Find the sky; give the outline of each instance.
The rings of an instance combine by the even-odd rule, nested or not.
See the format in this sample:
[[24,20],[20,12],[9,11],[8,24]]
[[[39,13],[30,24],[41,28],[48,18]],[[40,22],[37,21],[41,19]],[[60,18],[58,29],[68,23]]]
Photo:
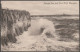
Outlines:
[[[0,2],[2,3],[2,8],[16,9],[29,11],[31,15],[47,15],[60,14],[64,14],[62,13],[67,14],[79,14],[79,2],[77,1],[4,1]],[[64,4],[64,2],[65,2],[65,3]],[[66,5],[66,3],[67,3],[67,4]]]

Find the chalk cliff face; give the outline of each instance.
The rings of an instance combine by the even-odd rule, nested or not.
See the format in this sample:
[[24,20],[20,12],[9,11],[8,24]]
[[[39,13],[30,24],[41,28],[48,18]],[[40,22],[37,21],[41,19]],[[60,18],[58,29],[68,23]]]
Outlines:
[[12,42],[15,43],[17,41],[16,36],[20,35],[24,32],[22,31],[27,31],[31,24],[30,25],[31,20],[30,13],[27,11],[21,10],[23,11],[19,10],[12,10],[6,9],[2,9],[1,12],[1,24],[0,22],[1,26],[1,44],[4,45],[8,45],[8,42]]

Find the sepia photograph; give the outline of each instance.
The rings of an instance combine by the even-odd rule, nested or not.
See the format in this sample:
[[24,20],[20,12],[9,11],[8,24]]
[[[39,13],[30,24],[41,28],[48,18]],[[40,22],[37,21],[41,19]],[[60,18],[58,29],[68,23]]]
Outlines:
[[75,52],[79,51],[79,1],[1,1],[0,6],[1,4],[1,11],[0,9],[1,17],[1,22],[0,20],[1,28],[1,51],[64,51],[62,52],[71,51],[75,51]]

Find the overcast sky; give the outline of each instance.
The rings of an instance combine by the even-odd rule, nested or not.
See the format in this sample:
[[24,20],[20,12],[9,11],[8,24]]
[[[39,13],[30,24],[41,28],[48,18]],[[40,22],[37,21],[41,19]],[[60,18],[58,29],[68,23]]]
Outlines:
[[[2,1],[1,3],[2,3],[2,6],[3,8],[9,8],[9,9],[19,9],[19,10],[26,10],[26,11],[29,11],[31,15],[52,15],[52,14],[62,14],[65,13],[65,14],[79,14],[79,2],[78,1]],[[60,4],[60,3],[64,3],[65,2],[69,4]],[[70,4],[70,2],[75,4]],[[58,3],[58,4],[53,4],[53,3]],[[52,3],[52,4],[51,3]]]

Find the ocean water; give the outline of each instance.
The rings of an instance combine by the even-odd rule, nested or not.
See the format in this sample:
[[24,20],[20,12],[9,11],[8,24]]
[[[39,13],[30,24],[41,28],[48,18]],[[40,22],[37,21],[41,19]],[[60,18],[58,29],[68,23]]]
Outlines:
[[[37,19],[35,20],[31,20],[31,27],[29,27],[28,31],[24,31],[22,35],[15,37],[17,38],[17,42],[15,43],[9,43],[9,46],[2,47],[3,52],[4,51],[8,50],[6,51],[15,51],[13,50],[18,51],[69,51],[74,50],[74,51],[78,50],[78,44],[79,46],[78,42],[73,41],[69,42],[63,41],[59,41],[60,37],[60,36],[56,34],[56,29],[54,24],[55,23],[47,19]],[[79,35],[75,36],[78,37],[78,36]]]

